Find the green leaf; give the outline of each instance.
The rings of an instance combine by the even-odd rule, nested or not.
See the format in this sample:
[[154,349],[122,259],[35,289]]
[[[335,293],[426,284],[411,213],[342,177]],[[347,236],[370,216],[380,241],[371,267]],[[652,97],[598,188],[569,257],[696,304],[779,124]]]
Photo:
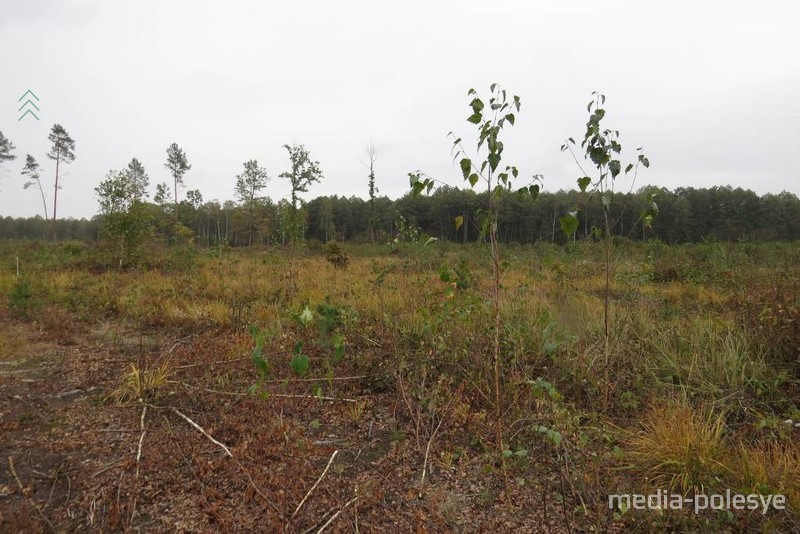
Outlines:
[[634,165],[632,164],[628,164],[625,169],[625,172],[626,174],[630,172],[634,167]]
[[309,357],[301,351],[296,351],[290,363],[292,369],[296,376],[300,377],[304,376],[307,372],[309,368],[310,362]]
[[340,334],[333,335],[333,363],[337,363],[341,362],[344,358],[344,335]]
[[252,359],[257,368],[259,374],[262,378],[265,377],[268,371],[268,363],[260,354],[260,349],[258,354],[254,353]]
[[578,230],[579,222],[575,212],[571,212],[571,213],[565,216],[560,219],[560,226],[563,232],[567,237],[571,237]]
[[298,317],[300,323],[304,326],[308,326],[314,319],[312,311],[309,308],[307,304],[301,313]]
[[492,153],[488,154],[487,159],[490,165],[490,167],[492,171],[496,170],[496,169],[499,164],[501,160],[501,156],[497,153]]
[[460,160],[460,165],[464,179],[468,179],[472,166],[471,160],[468,158],[464,158]]
[[506,120],[513,126],[515,123],[515,115],[511,113],[508,113],[505,117]]
[[611,160],[608,165],[611,173],[613,179],[614,178],[620,174],[621,170],[621,165],[620,161],[616,160]]
[[470,175],[468,179],[471,186],[472,187],[474,187],[479,180],[479,175],[475,173],[474,173]]
[[480,113],[484,108],[484,103],[479,98],[475,98],[470,102],[470,106],[475,114],[480,114]]
[[337,345],[334,347],[334,351],[333,358],[334,363],[338,363],[342,361],[344,357],[345,353],[345,348],[344,344],[340,344],[342,345]]
[[456,231],[460,229],[460,228],[463,224],[464,220],[464,216],[458,216],[454,218],[455,229]]
[[479,124],[483,116],[479,113],[475,113],[473,114],[467,118],[467,121],[474,124]]
[[581,192],[585,192],[587,188],[591,183],[591,178],[587,176],[578,179],[577,182]]
[[596,109],[595,112],[590,115],[589,124],[595,126],[599,124],[605,115],[605,111],[602,109]]

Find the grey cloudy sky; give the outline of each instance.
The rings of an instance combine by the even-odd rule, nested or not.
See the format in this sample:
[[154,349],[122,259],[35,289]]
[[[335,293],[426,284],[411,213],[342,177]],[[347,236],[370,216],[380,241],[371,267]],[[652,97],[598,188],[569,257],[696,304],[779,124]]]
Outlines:
[[[305,197],[330,194],[366,196],[365,147],[371,141],[376,147],[379,192],[395,198],[407,191],[407,172],[419,169],[455,185],[462,185],[459,170],[451,165],[448,130],[471,139],[466,92],[471,86],[485,93],[493,81],[523,98],[516,127],[507,134],[505,156],[527,176],[543,172],[547,191],[572,187],[578,174],[573,162],[558,150],[564,137],[582,135],[590,93],[596,89],[607,94],[607,125],[621,131],[623,147],[643,146],[653,165],[639,178],[640,184],[708,186],[729,184],[762,192],[800,191],[796,154],[800,145],[800,3],[794,0],[648,1],[373,0],[225,2],[199,1],[1,0],[0,5],[0,130],[16,144],[17,159],[0,170],[0,215],[24,216],[41,212],[36,192],[23,190],[19,173],[27,152],[39,159],[50,195],[55,164],[45,158],[48,131],[54,123],[62,124],[76,141],[77,161],[67,167],[59,200],[59,216],[92,216],[97,209],[93,189],[111,168],[122,168],[134,155],[144,163],[153,184],[170,179],[164,165],[166,146],[175,141],[185,150],[193,167],[186,178],[188,188],[201,190],[205,200],[232,198],[234,181],[245,160],[256,158],[273,176],[268,193],[274,200],[288,195],[289,187],[277,177],[289,165],[284,143],[302,142],[320,162],[326,178]],[[19,119],[18,98],[29,88],[38,95],[41,120]]]

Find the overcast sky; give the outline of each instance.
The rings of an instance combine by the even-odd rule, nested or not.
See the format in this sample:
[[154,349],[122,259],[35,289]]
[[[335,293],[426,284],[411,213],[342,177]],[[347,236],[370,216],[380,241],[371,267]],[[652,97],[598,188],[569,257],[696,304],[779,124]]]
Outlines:
[[[283,143],[303,142],[320,163],[326,178],[304,197],[332,194],[366,196],[365,146],[372,141],[377,151],[376,175],[380,193],[394,198],[408,191],[407,172],[419,169],[454,185],[463,185],[458,167],[452,166],[447,131],[472,140],[466,92],[471,86],[485,94],[493,81],[523,99],[516,126],[506,134],[506,162],[517,164],[524,176],[542,172],[546,191],[573,187],[579,174],[572,159],[558,150],[563,138],[582,135],[591,91],[606,93],[607,126],[620,130],[623,147],[643,146],[652,163],[636,186],[650,183],[668,187],[730,185],[763,193],[787,190],[800,195],[797,156],[800,144],[800,3],[795,0],[655,1],[361,0],[226,2],[181,1],[3,0],[0,4],[0,129],[16,146],[17,159],[0,168],[0,215],[25,216],[41,213],[41,201],[35,191],[23,191],[19,173],[29,152],[40,161],[48,196],[52,196],[54,163],[46,158],[48,132],[54,123],[62,124],[76,141],[77,160],[64,171],[58,215],[88,218],[98,211],[93,189],[110,169],[122,168],[135,156],[143,162],[154,184],[171,180],[164,166],[167,145],[176,141],[186,152],[193,169],[186,175],[187,188],[200,190],[205,200],[233,198],[233,184],[245,161],[255,157],[272,175],[268,193],[274,200],[288,196],[289,186],[277,176],[289,166]],[[19,122],[18,99],[29,88],[39,97],[39,122],[28,116]]]

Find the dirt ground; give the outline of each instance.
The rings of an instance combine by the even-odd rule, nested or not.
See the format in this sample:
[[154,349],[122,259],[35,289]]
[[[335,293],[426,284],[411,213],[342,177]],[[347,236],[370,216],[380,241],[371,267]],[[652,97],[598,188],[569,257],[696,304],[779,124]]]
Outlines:
[[[294,379],[285,371],[263,386],[268,395],[247,394],[256,377],[249,355],[250,335],[215,331],[192,335],[164,332],[132,333],[113,323],[74,324],[67,318],[44,325],[0,318],[0,532],[144,531],[205,532],[282,532],[558,532],[582,529],[567,519],[557,497],[559,480],[546,458],[531,461],[535,483],[513,484],[507,496],[499,469],[487,468],[484,455],[448,455],[441,443],[459,429],[445,427],[434,440],[421,439],[397,392],[375,377],[351,377],[346,368],[337,370],[335,381],[316,380],[324,386],[323,398],[314,397],[313,382]],[[114,397],[132,363],[145,368],[152,362],[171,362],[169,381],[145,401]]]

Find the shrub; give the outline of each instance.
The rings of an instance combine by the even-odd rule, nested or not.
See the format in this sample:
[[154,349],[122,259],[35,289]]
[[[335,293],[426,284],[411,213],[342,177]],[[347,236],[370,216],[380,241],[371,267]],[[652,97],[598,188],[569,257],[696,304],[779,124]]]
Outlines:
[[12,288],[8,295],[9,309],[21,317],[28,317],[31,313],[38,312],[41,308],[41,302],[34,293],[28,281],[20,278]]
[[350,258],[337,242],[331,240],[325,247],[325,252],[326,260],[330,263],[337,269],[344,269],[348,266]]

